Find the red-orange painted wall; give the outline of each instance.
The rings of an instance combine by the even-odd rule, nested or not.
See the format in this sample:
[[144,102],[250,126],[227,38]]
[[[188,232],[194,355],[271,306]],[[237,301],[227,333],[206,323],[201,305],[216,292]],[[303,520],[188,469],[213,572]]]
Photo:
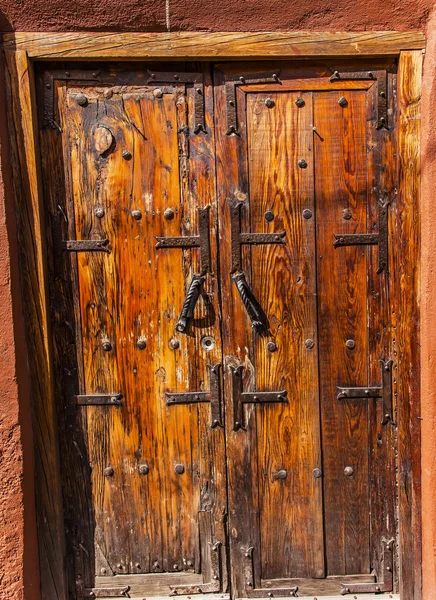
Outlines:
[[[397,30],[421,29],[427,33],[427,47],[424,66],[422,124],[422,223],[421,308],[422,405],[423,522],[423,600],[436,600],[436,334],[436,213],[434,209],[436,189],[436,11],[432,12],[433,0],[280,0],[273,1],[251,0],[129,0],[2,0],[0,7],[0,31],[168,31],[187,30],[232,31],[318,30],[323,31]],[[23,325],[19,289],[14,213],[6,129],[4,83],[0,74],[0,600],[38,600],[38,578],[36,540],[34,516],[33,461],[30,415],[31,397],[26,366]]]

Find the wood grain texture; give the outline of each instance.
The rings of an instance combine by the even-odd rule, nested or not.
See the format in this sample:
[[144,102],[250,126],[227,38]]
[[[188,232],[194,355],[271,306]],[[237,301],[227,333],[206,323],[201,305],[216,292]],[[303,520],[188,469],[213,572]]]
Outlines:
[[[338,103],[339,92],[316,93],[314,97],[315,151],[315,188],[317,213],[318,307],[324,490],[326,559],[328,574],[369,573],[369,549],[368,430],[368,404],[366,400],[338,402],[336,386],[366,386],[368,374],[367,293],[367,250],[363,247],[333,247],[334,233],[366,233],[367,188],[366,143],[366,92],[355,91],[345,94],[348,104],[342,108]],[[351,466],[355,472],[352,477],[344,476],[345,466]],[[353,218],[347,221],[343,218],[343,209],[350,209]],[[348,350],[345,343],[350,339],[355,341],[355,350]]]
[[39,548],[39,557],[42,586],[41,593],[43,600],[67,600],[67,591],[64,567],[65,554],[58,444],[57,436],[55,399],[53,387],[53,371],[49,309],[47,299],[47,282],[41,181],[38,166],[38,142],[35,130],[37,121],[34,88],[33,68],[25,52],[20,51],[6,55],[6,78],[8,85],[11,144],[19,246],[20,273],[28,351],[28,362],[32,384],[32,415],[34,431],[36,507]]
[[397,241],[395,246],[394,265],[396,332],[394,347],[398,364],[398,416],[399,428],[398,437],[399,503],[398,510],[400,522],[399,534],[400,554],[401,594],[414,600],[421,598],[421,576],[420,445],[420,371],[419,356],[416,350],[419,346],[419,277],[420,231],[419,213],[421,158],[420,147],[422,54],[415,52],[406,52],[400,56],[398,71],[398,102],[399,120],[398,145],[399,191],[395,216],[395,226]]
[[[315,238],[314,218],[304,219],[303,209],[314,211],[313,116],[312,93],[249,94],[247,102],[247,135],[248,141],[251,232],[286,232],[285,245],[269,245],[253,247],[251,255],[251,275],[254,294],[268,317],[270,324],[269,337],[254,337],[256,390],[288,390],[288,400],[285,404],[259,405],[256,410],[257,430],[257,457],[259,476],[261,554],[263,578],[324,577],[324,560],[322,480],[313,477],[312,470],[321,466],[318,371],[318,351],[305,347],[305,339],[317,339]],[[269,353],[266,346],[268,340],[276,342],[277,350]],[[286,480],[277,479],[274,474],[283,469],[287,471]],[[268,224],[264,216],[267,210],[273,211],[274,220]],[[284,505],[288,508],[282,512],[280,527],[275,526],[275,520]],[[297,165],[299,159],[305,159],[308,166],[304,170]],[[299,96],[306,103],[300,108],[294,103]],[[275,103],[270,109],[264,104],[267,97]]]
[[369,32],[222,32],[217,33],[195,32],[155,33],[34,33],[20,32],[3,36],[6,51],[24,50],[31,58],[46,59],[60,58],[79,59],[167,58],[194,59],[205,60],[216,59],[290,57],[345,56],[397,55],[401,50],[423,49],[426,45],[422,31],[403,32],[387,31]]

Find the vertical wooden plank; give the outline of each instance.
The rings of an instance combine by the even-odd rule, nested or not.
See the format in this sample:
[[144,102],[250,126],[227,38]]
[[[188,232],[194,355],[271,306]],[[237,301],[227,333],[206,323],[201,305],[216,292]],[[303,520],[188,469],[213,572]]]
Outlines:
[[[252,284],[254,293],[270,322],[270,338],[255,336],[256,390],[288,390],[288,400],[285,404],[258,405],[256,409],[260,507],[260,533],[262,544],[262,578],[310,577],[319,578],[324,576],[324,560],[322,479],[313,477],[312,470],[321,466],[317,343],[312,349],[304,342],[309,339],[317,340],[314,183],[313,176],[313,118],[311,93],[247,94],[247,121],[251,230],[255,232],[286,232],[285,245],[255,246],[252,251]],[[271,353],[267,350],[267,340],[276,342],[277,350]],[[274,212],[274,220],[270,223],[264,218],[267,210]],[[307,168],[300,168],[297,162],[303,158],[307,163]],[[285,479],[280,479],[277,474],[283,469],[288,473]],[[304,106],[298,107],[295,102],[298,97],[304,99]],[[264,103],[267,97],[275,103],[271,108]],[[276,516],[281,513],[279,526]]]
[[420,384],[419,343],[419,282],[420,226],[419,215],[421,159],[420,148],[422,51],[405,51],[400,54],[398,73],[398,151],[399,187],[395,217],[395,246],[394,265],[396,332],[394,345],[398,366],[397,386],[398,402],[398,437],[399,503],[398,510],[399,526],[401,594],[406,598],[421,599],[421,513],[420,496],[421,492],[420,475]]
[[[389,242],[389,267],[379,274],[379,246],[374,246],[368,253],[368,293],[369,367],[369,384],[378,386],[382,384],[380,360],[393,359],[392,337],[395,333],[392,326],[393,307],[392,302],[393,253],[392,249],[396,242],[393,214],[396,204],[397,177],[396,160],[397,147],[396,106],[396,74],[392,72],[388,74],[388,99],[390,112],[389,117],[390,125],[389,129],[376,129],[377,121],[378,86],[374,85],[367,93],[367,104],[368,210],[367,231],[377,233],[379,229],[379,203],[390,202],[388,210],[389,222],[388,230]],[[396,454],[397,420],[394,413],[393,421],[382,426],[383,414],[381,401],[376,402],[369,412],[370,506],[370,538],[371,550],[370,554],[371,566],[378,578],[382,577],[383,569],[383,541],[395,538],[396,528],[396,503],[397,497],[396,476]],[[398,573],[395,567],[394,578],[398,580]]]
[[[367,289],[367,249],[363,247],[334,247],[334,234],[366,232],[367,189],[366,148],[366,93],[362,91],[348,91],[345,95],[348,103],[344,108],[338,104],[339,92],[314,93],[315,157],[315,186],[317,218],[319,326],[319,341],[325,521],[327,575],[369,573],[369,514],[368,463],[368,404],[366,400],[338,402],[336,386],[366,386],[368,374]],[[346,466],[353,467],[353,477],[348,477],[343,473]],[[346,340],[354,340],[355,349],[347,349]],[[344,218],[343,210],[351,210],[352,219]]]
[[38,165],[38,144],[35,130],[36,116],[32,66],[25,51],[6,52],[6,75],[9,97],[14,186],[15,190],[20,256],[20,272],[28,349],[28,361],[32,386],[32,399],[35,447],[35,468],[36,506],[39,544],[42,593],[42,599],[66,600],[67,595],[64,568],[64,539],[60,477],[51,358],[49,314],[46,298],[45,254],[41,197],[41,184]]
[[[247,145],[244,94],[238,91],[237,103],[240,135],[226,135],[227,127],[226,97],[223,73],[218,68],[215,72],[215,119],[217,194],[219,217],[219,248],[222,314],[221,326],[222,330],[224,361],[224,393],[226,416],[227,466],[229,514],[228,518],[229,544],[231,560],[231,588],[236,596],[243,596],[246,589],[246,575],[244,569],[244,558],[249,548],[253,547],[253,559],[255,574],[254,586],[260,586],[260,546],[258,512],[258,483],[257,478],[255,405],[249,405],[245,408],[246,430],[234,431],[231,370],[241,365],[244,367],[244,389],[249,390],[254,388],[254,371],[250,322],[231,277],[231,229],[229,200],[234,198],[245,202],[248,197],[248,184]],[[246,204],[242,210],[243,230],[249,231],[248,211]]]

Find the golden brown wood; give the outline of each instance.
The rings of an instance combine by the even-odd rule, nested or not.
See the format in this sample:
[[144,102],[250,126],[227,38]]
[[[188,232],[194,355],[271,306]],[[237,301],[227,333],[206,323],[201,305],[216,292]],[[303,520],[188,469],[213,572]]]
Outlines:
[[402,50],[422,49],[426,46],[422,31],[403,32],[387,31],[373,32],[220,32],[216,33],[194,32],[160,33],[55,33],[21,32],[3,35],[6,51],[22,50],[27,52],[30,58],[47,59],[65,58],[74,59],[179,58],[184,59],[194,58],[199,60],[286,57],[307,58],[321,56],[367,56],[396,55]]
[[[256,390],[287,389],[288,401],[283,404],[257,406],[257,437],[256,452],[259,468],[260,528],[263,578],[324,577],[324,548],[322,514],[322,479],[313,477],[312,470],[321,467],[317,349],[306,349],[305,339],[316,338],[316,279],[314,218],[304,219],[303,210],[314,212],[313,157],[313,118],[312,93],[249,93],[247,103],[247,150],[249,159],[250,225],[253,232],[286,232],[285,244],[253,247],[250,258],[253,291],[270,320],[269,337],[254,336]],[[277,345],[277,351],[269,352],[266,345],[269,339]],[[273,211],[274,220],[268,223],[264,217],[267,210]],[[283,468],[288,474],[285,480],[278,479],[276,474]],[[298,159],[305,159],[308,165],[304,170],[298,167]],[[305,105],[299,109],[295,102],[298,97],[304,98]],[[269,109],[264,102],[271,99],[275,104]],[[280,528],[275,522],[280,513]]]
[[67,595],[64,567],[64,534],[59,466],[55,397],[53,391],[53,367],[51,349],[49,311],[46,290],[47,276],[41,198],[41,183],[38,167],[38,143],[35,131],[37,122],[34,93],[33,69],[26,52],[18,51],[6,55],[11,143],[13,158],[13,171],[20,256],[20,273],[28,349],[28,361],[32,386],[32,399],[35,453],[35,470],[36,502],[41,577],[43,581],[42,598],[65,600]]
[[[314,100],[314,122],[318,134],[314,136],[315,152],[315,191],[317,203],[318,297],[322,437],[323,442],[325,530],[327,573],[332,575],[370,572],[368,520],[369,494],[368,485],[368,411],[375,408],[364,399],[342,402],[337,401],[337,386],[367,386],[368,344],[366,299],[367,259],[365,247],[333,247],[334,233],[366,233],[367,190],[366,173],[366,94],[362,90],[346,93],[347,106],[341,107],[338,102],[339,92],[316,93]],[[345,466],[351,466],[355,472],[352,477],[344,476]],[[345,209],[350,209],[352,217],[349,221],[342,217]],[[354,340],[355,348],[349,351],[346,346],[347,340]]]
[[417,52],[405,52],[400,55],[398,75],[398,100],[399,120],[398,143],[399,190],[395,220],[395,229],[397,233],[397,243],[394,247],[395,320],[396,332],[395,356],[398,362],[398,420],[399,424],[398,443],[400,544],[401,592],[406,598],[421,598],[421,564],[420,461],[420,393],[419,356],[416,350],[419,346],[419,277],[420,231],[419,215],[421,159],[420,146],[420,127],[422,55]]

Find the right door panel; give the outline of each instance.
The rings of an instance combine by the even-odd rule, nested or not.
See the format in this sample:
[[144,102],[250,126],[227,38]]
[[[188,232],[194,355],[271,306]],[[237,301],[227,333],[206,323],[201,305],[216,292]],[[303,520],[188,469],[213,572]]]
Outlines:
[[394,592],[395,434],[389,325],[388,208],[395,188],[395,125],[392,112],[395,75],[383,65],[370,72],[347,63],[334,74],[326,65],[269,64],[221,64],[215,75],[215,114],[222,306],[229,515],[229,539],[232,591],[239,597],[338,595]]

